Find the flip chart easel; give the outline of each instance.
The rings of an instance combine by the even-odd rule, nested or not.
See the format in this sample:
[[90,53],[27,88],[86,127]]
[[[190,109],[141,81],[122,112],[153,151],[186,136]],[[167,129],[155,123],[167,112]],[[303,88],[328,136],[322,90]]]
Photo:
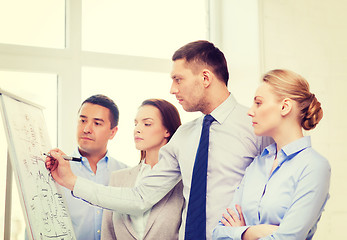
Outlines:
[[10,230],[12,173],[16,181],[24,217],[26,222],[27,234],[30,240],[76,240],[75,236],[67,207],[66,207],[60,186],[55,182],[45,167],[43,152],[46,152],[51,149],[48,133],[44,119],[42,107],[0,89],[0,106],[8,144],[8,156],[5,217],[5,228],[4,239],[10,239]]

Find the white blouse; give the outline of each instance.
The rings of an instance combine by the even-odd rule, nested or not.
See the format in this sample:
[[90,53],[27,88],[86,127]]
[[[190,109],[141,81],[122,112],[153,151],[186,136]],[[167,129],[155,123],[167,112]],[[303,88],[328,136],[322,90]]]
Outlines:
[[[137,233],[138,235],[138,239],[142,240],[143,239],[146,226],[149,215],[150,215],[151,209],[148,210],[141,215],[129,215],[133,228]],[[143,159],[140,164],[141,164],[141,166],[135,182],[135,187],[139,185],[143,177],[149,174],[152,168],[151,167],[148,163],[147,165]]]

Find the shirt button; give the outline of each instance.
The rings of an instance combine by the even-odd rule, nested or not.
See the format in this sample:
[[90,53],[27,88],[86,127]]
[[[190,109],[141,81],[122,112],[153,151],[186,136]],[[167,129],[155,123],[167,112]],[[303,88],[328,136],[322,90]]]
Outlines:
[[100,210],[97,210],[97,214],[100,214]]
[[97,230],[97,232],[99,235],[101,231],[99,230]]

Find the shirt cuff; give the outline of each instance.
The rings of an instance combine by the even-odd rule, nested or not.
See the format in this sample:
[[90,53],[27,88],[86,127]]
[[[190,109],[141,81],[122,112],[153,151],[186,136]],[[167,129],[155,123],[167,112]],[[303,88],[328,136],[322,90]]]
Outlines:
[[217,226],[213,232],[213,240],[222,240],[227,239],[238,240],[242,240],[242,234],[247,230],[249,226],[234,227],[226,226]]
[[95,196],[93,188],[94,182],[93,182],[81,177],[77,177],[74,187],[73,191],[71,191],[72,195],[77,198],[81,199],[91,204],[95,203],[96,201],[97,200],[92,198]]
[[236,239],[242,240],[242,234],[250,227],[248,226],[244,226],[240,227],[236,227],[235,236],[236,237],[238,238]]

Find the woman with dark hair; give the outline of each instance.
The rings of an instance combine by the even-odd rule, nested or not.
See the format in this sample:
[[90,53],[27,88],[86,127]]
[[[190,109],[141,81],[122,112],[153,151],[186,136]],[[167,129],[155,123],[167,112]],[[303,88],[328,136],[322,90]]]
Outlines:
[[281,239],[310,240],[313,236],[325,205],[329,197],[329,187],[331,171],[329,162],[312,148],[310,137],[303,134],[303,130],[312,130],[323,117],[323,113],[320,102],[309,90],[309,85],[305,79],[292,71],[277,69],[269,72],[263,77],[263,81],[257,90],[254,98],[254,102],[248,113],[252,119],[255,135],[273,137],[275,143],[265,148],[262,154],[255,158],[248,168],[240,185],[236,191],[233,200],[219,224],[213,231],[213,239],[240,239],[244,240],[255,239]]
[[[140,163],[136,166],[132,168],[113,172],[110,179],[110,186],[125,187],[136,187],[140,182],[142,177],[148,174],[158,161],[158,156],[160,148],[166,144],[181,124],[179,113],[175,107],[170,103],[161,99],[148,99],[143,102],[139,108],[135,119],[134,138],[136,148],[141,151],[141,156]],[[181,222],[181,217],[184,201],[182,192],[183,188],[181,180],[167,195],[150,209],[143,214],[133,215],[120,214],[116,212],[108,210],[104,210],[101,235],[101,239],[119,239],[123,240],[144,239],[148,240],[153,239],[178,239],[178,232]]]

